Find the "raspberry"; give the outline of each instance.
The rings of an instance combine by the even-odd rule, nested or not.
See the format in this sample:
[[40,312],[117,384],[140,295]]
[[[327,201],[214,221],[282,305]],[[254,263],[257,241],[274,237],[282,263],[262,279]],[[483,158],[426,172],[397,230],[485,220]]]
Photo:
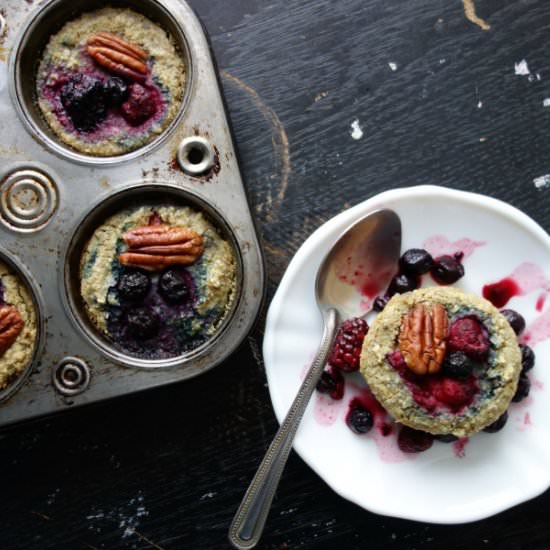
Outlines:
[[423,431],[415,430],[404,425],[400,431],[398,438],[398,446],[401,451],[407,453],[417,453],[425,451],[431,447],[433,443],[433,435]]
[[434,381],[432,388],[432,393],[438,401],[447,405],[452,408],[456,408],[470,403],[472,399],[475,389],[473,385],[465,382],[448,378],[443,378]]
[[126,121],[133,126],[138,126],[154,115],[156,111],[156,107],[153,101],[151,92],[139,83],[132,83],[129,88],[129,98],[121,105],[122,114]]
[[337,400],[342,399],[344,392],[344,380],[343,376],[339,370],[330,367],[323,372],[320,379],[317,384],[316,388],[318,392],[329,394],[332,399]]
[[456,351],[461,351],[473,359],[484,359],[488,354],[490,343],[487,329],[484,326],[475,316],[467,316],[456,320],[451,325],[447,342],[451,350]]
[[368,330],[368,326],[365,320],[358,318],[353,318],[344,322],[341,326],[338,331],[331,350],[328,361],[329,364],[340,369],[344,372],[351,372],[359,370],[359,360],[364,338]]

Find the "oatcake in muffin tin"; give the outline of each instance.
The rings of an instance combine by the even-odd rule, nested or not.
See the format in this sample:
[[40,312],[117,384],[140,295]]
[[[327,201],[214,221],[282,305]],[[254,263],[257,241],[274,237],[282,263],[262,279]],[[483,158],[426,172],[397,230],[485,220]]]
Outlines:
[[[452,434],[458,437],[463,437],[481,430],[495,421],[505,412],[515,392],[521,369],[521,356],[515,334],[507,321],[491,303],[477,296],[465,293],[455,288],[441,287],[422,289],[394,296],[374,321],[364,341],[361,356],[361,371],[373,393],[387,411],[399,422],[412,428],[436,434]],[[423,307],[427,311],[432,311],[442,305],[447,316],[449,329],[447,345],[441,344],[445,354],[453,350],[449,335],[457,321],[479,327],[481,340],[487,343],[486,349],[480,351],[475,358],[477,365],[473,373],[463,380],[448,379],[442,371],[427,372],[413,371],[410,366],[410,351],[403,342],[403,325],[415,307]]]

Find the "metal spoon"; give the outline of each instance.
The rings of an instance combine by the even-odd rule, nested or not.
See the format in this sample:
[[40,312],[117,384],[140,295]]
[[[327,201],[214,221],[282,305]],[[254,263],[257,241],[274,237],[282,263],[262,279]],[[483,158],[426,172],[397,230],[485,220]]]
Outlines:
[[[293,439],[311,396],[324,368],[340,319],[344,319],[364,315],[361,305],[361,295],[356,291],[357,279],[371,291],[377,289],[379,293],[386,288],[396,269],[401,247],[401,223],[396,213],[387,209],[368,214],[354,223],[338,238],[322,262],[318,271],[315,284],[316,300],[324,321],[323,335],[318,352],[287,414],[256,473],[237,511],[229,530],[229,540],[238,550],[246,550],[255,547],[260,538],[281,476],[292,446]],[[356,285],[351,285],[341,277],[343,273],[356,274]]]

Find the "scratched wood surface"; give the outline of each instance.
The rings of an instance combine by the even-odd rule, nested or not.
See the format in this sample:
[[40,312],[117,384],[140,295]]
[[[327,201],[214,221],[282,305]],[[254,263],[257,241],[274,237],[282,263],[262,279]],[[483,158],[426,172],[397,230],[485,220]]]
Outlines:
[[[293,253],[312,231],[338,212],[381,191],[396,187],[430,183],[481,192],[515,204],[550,231],[550,187],[538,178],[550,173],[550,109],[542,106],[550,92],[550,62],[547,45],[550,22],[550,4],[544,0],[462,2],[458,0],[233,0],[191,1],[207,27],[217,59],[255,216],[265,249],[269,301]],[[228,525],[243,493],[278,425],[271,408],[260,351],[265,310],[256,330],[230,361],[193,381],[26,425],[0,435],[0,462],[3,473],[0,495],[0,549],[5,550],[119,549],[226,549]],[[489,519],[465,526],[435,526],[373,515],[335,495],[296,455],[292,455],[276,498],[262,544],[263,549],[460,549],[497,548],[501,550],[550,548],[547,514],[550,493]],[[530,74],[515,75],[515,63],[526,60]]]

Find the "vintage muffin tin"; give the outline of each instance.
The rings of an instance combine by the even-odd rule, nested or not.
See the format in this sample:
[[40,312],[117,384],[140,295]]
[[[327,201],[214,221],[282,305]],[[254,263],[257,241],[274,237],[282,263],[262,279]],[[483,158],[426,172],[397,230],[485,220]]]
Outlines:
[[[36,5],[18,0],[5,0],[0,9],[0,256],[30,288],[38,315],[38,340],[33,363],[9,388],[0,393],[0,426],[81,405],[182,380],[198,375],[221,362],[241,343],[253,324],[263,296],[264,277],[262,259],[209,46],[200,23],[188,5],[180,0],[112,0],[110,6],[131,8],[160,25],[174,37],[188,69],[186,93],[179,114],[164,133],[142,148],[117,157],[91,157],[75,152],[60,142],[42,119],[35,102],[34,76],[38,59],[50,35],[83,12],[105,6],[100,0],[47,0]],[[85,314],[78,290],[78,256],[87,237],[107,216],[132,204],[183,204],[202,211],[232,245],[237,259],[237,292],[231,310],[211,341],[183,356],[167,360],[146,361],[121,354],[93,329]]]

